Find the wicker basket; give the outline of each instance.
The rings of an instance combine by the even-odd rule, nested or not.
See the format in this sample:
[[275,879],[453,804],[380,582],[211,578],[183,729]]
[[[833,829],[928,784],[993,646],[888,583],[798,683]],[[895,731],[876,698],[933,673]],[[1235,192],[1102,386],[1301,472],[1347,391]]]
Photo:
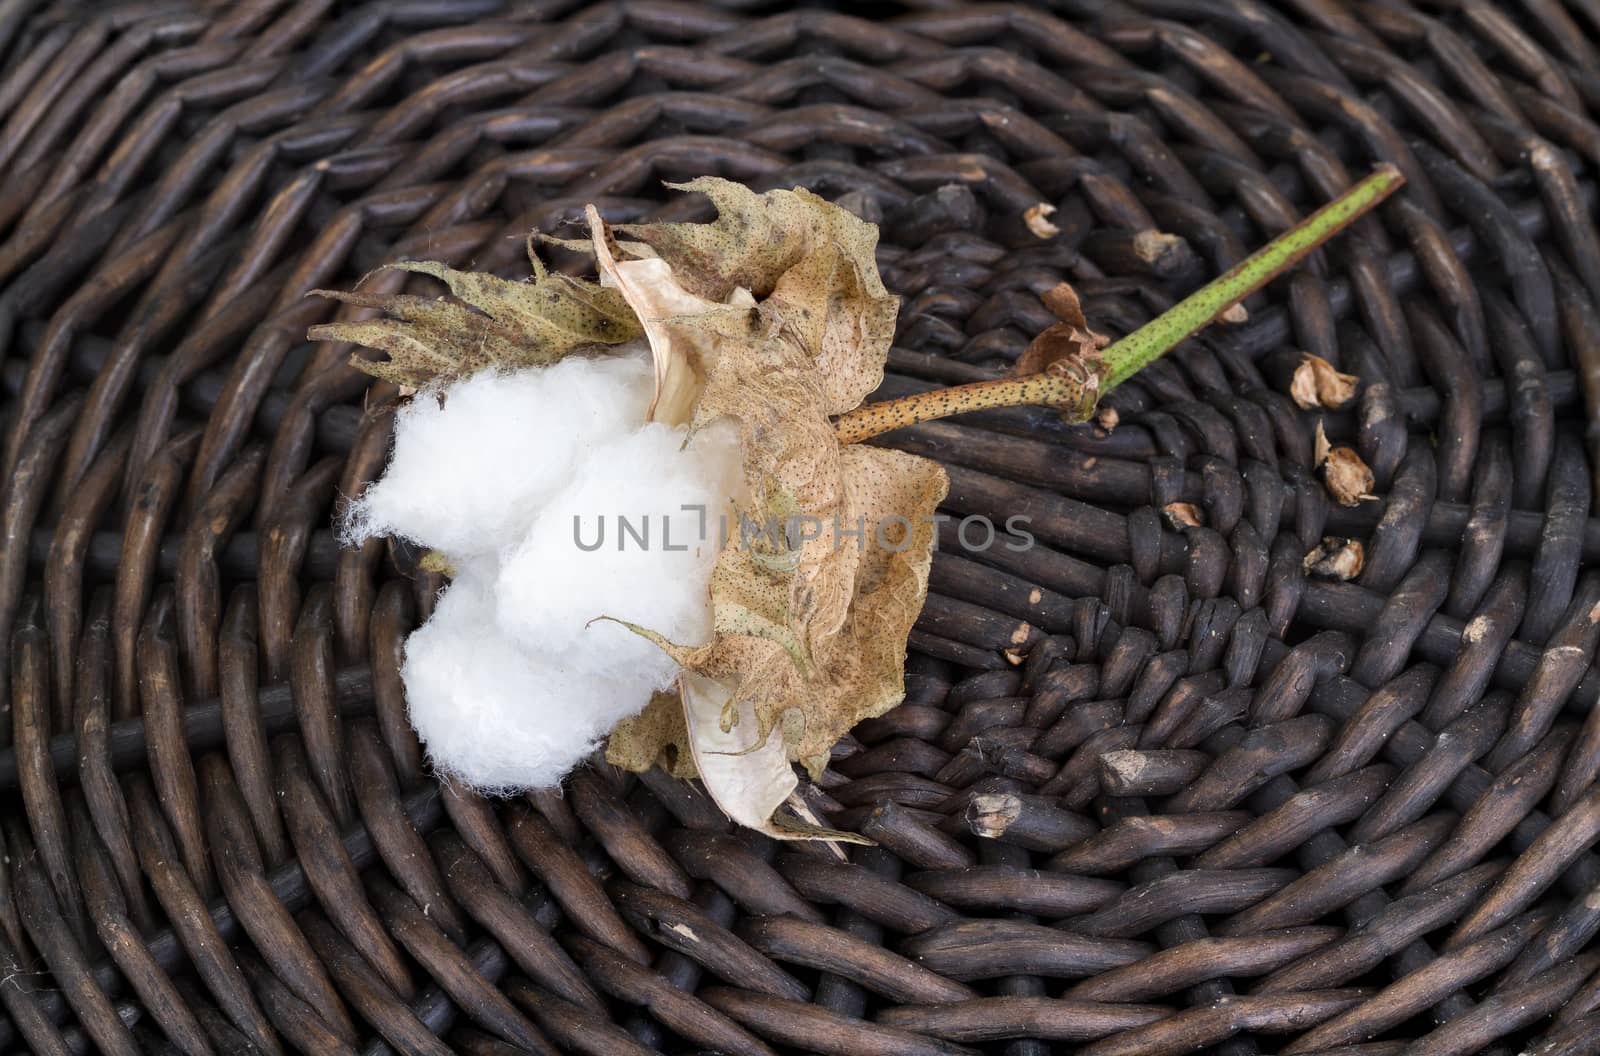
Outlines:
[[[1600,405],[1600,241],[1591,218],[1600,156],[1600,5],[1594,1],[1074,0],[1031,6],[426,0],[79,3],[0,1],[0,628],[1,757],[0,1049],[22,1052],[953,1054],[1398,1053],[1600,1054],[1600,672],[1591,668],[1600,631],[1600,522],[1592,518]],[[949,514],[1031,517],[1032,549],[946,547],[907,658],[908,700],[841,744],[816,806],[878,844],[838,857],[737,832],[693,785],[587,767],[559,794],[491,802],[434,781],[407,722],[397,662],[441,584],[380,544],[341,552],[328,530],[333,503],[382,471],[395,395],[303,335],[333,309],[304,291],[349,285],[381,261],[420,255],[518,275],[521,232],[554,229],[593,200],[613,219],[695,212],[660,181],[714,172],[762,188],[805,184],[882,223],[885,282],[904,299],[884,396],[993,375],[1051,320],[1037,294],[1071,280],[1100,330],[1127,332],[1383,160],[1403,168],[1408,188],[1295,275],[1112,395],[1117,428],[1066,427],[1044,410],[989,411],[887,437],[950,466]],[[1317,420],[1372,465],[1381,496],[1350,509],[1332,504],[1311,470]],[[1304,349],[1362,377],[1356,408],[1318,416],[1295,407],[1283,382]],[[1322,579],[1303,559],[1326,536],[1362,544],[1360,575]]]

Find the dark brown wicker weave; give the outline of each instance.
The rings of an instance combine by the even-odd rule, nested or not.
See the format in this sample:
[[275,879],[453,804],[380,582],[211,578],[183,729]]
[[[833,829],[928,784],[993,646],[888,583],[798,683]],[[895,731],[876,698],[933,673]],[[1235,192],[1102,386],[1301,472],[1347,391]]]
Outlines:
[[[1600,156],[1600,4],[1593,0],[1211,0],[901,5],[443,0],[73,3],[0,0],[0,641],[1,757],[0,1046],[18,1052],[951,1054],[1360,1053],[1600,1053],[1600,670],[1600,520],[1590,517],[1600,457],[1600,242],[1591,218]],[[302,296],[410,255],[524,275],[521,233],[555,228],[593,200],[613,219],[704,211],[660,182],[712,172],[764,188],[805,184],[882,223],[885,281],[905,299],[885,396],[991,375],[1051,321],[1037,294],[1069,279],[1101,331],[1126,332],[1381,162],[1398,163],[1410,185],[1313,262],[1113,395],[1116,430],[1064,426],[1045,410],[986,412],[888,437],[950,466],[950,514],[1030,515],[1034,549],[945,550],[907,661],[908,701],[843,743],[815,805],[878,843],[838,861],[823,845],[779,845],[734,829],[694,786],[587,767],[562,795],[490,802],[435,783],[406,721],[397,660],[440,585],[381,545],[340,552],[329,531],[333,503],[382,471],[394,394],[303,334],[335,306]],[[1323,418],[1376,471],[1379,500],[1333,506],[1311,470],[1315,421],[1284,394],[1302,348],[1362,376],[1359,404]],[[1348,583],[1306,575],[1302,557],[1326,535],[1362,541],[1365,568]],[[1023,219],[1041,201],[1060,234],[1041,240]],[[1180,528],[1160,511],[1192,502],[1204,523]]]

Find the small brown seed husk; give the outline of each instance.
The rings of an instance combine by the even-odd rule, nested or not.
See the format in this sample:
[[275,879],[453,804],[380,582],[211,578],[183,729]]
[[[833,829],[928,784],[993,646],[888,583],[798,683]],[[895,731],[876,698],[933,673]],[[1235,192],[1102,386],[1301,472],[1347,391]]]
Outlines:
[[1327,439],[1322,422],[1318,422],[1315,439],[1315,464],[1329,493],[1341,506],[1352,507],[1367,499],[1377,498],[1372,492],[1375,485],[1375,478],[1371,470],[1354,450],[1348,447],[1332,447]]
[[1184,240],[1173,234],[1152,229],[1138,231],[1133,238],[1133,249],[1136,256],[1147,263],[1154,263],[1166,254],[1178,250],[1185,245]]
[[1024,210],[1024,221],[1030,232],[1040,239],[1050,239],[1060,234],[1060,228],[1047,218],[1056,212],[1055,206],[1045,202],[1040,202]]
[[1172,528],[1180,531],[1186,528],[1204,527],[1204,518],[1202,513],[1195,505],[1185,502],[1174,502],[1166,505],[1163,509],[1163,513],[1167,521]]
[[1328,535],[1315,547],[1304,556],[1303,567],[1305,574],[1317,578],[1342,582],[1352,580],[1361,573],[1364,563],[1364,547],[1359,540]]
[[1341,409],[1355,397],[1359,384],[1359,377],[1339,372],[1324,358],[1305,352],[1301,363],[1295,370],[1291,379],[1290,396],[1301,409]]

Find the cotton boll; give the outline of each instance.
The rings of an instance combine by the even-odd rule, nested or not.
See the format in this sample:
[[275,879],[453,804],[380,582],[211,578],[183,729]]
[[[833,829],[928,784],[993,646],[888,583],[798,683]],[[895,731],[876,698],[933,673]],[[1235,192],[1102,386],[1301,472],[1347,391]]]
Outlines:
[[644,422],[654,388],[653,368],[642,355],[624,354],[593,358],[573,356],[551,366],[512,373],[486,371],[449,385],[441,402],[436,393],[422,392],[396,415],[393,455],[385,475],[348,508],[343,532],[347,545],[380,535],[400,536],[459,560],[496,551],[519,540],[543,503],[573,478],[576,465],[604,443]]
[[719,422],[697,432],[685,447],[686,431],[654,422],[595,449],[580,467],[572,485],[549,498],[522,543],[506,557],[496,589],[501,626],[519,640],[560,655],[569,667],[599,674],[641,672],[655,688],[667,688],[677,675],[677,665],[658,647],[618,623],[595,620],[603,615],[647,628],[678,644],[696,645],[712,637],[709,584],[723,532],[737,532],[730,501],[740,494],[742,477],[737,431],[731,422]]
[[685,428],[643,422],[655,389],[652,366],[642,356],[577,359],[512,374],[484,373],[456,382],[437,395],[424,393],[398,414],[393,457],[384,477],[353,505],[344,525],[350,540],[393,534],[445,553],[457,571],[429,622],[408,638],[402,673],[413,724],[438,771],[485,791],[554,786],[620,721],[643,710],[655,689],[669,687],[679,672],[674,661],[645,638],[595,617],[610,616],[649,628],[678,643],[697,644],[711,637],[709,578],[719,551],[721,526],[743,486],[737,429],[730,423],[713,424],[689,440]]
[[616,679],[570,669],[560,658],[530,650],[503,633],[496,624],[491,589],[492,565],[464,568],[440,600],[431,619],[408,638],[401,675],[406,688],[411,721],[437,770],[485,792],[552,786],[585,757],[617,721],[639,712],[650,700],[650,689],[641,675],[622,669]]

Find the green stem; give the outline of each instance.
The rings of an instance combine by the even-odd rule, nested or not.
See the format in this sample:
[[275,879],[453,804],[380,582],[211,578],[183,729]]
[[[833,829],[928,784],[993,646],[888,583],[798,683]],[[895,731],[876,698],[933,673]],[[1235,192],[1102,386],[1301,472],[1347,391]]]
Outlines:
[[1105,390],[1109,390],[1215,320],[1217,316],[1282,274],[1398,189],[1405,180],[1397,168],[1386,164],[1315,213],[1149,323],[1103,350]]
[[985,408],[1037,404],[1066,407],[1092,407],[1094,398],[1107,392],[1215,320],[1222,313],[1285,272],[1390,195],[1404,183],[1404,177],[1394,166],[1386,164],[1251,256],[1142,327],[1102,350],[1098,378],[1084,370],[1059,370],[947,388],[862,406],[838,418],[835,428],[842,443],[856,442],[903,426]]

